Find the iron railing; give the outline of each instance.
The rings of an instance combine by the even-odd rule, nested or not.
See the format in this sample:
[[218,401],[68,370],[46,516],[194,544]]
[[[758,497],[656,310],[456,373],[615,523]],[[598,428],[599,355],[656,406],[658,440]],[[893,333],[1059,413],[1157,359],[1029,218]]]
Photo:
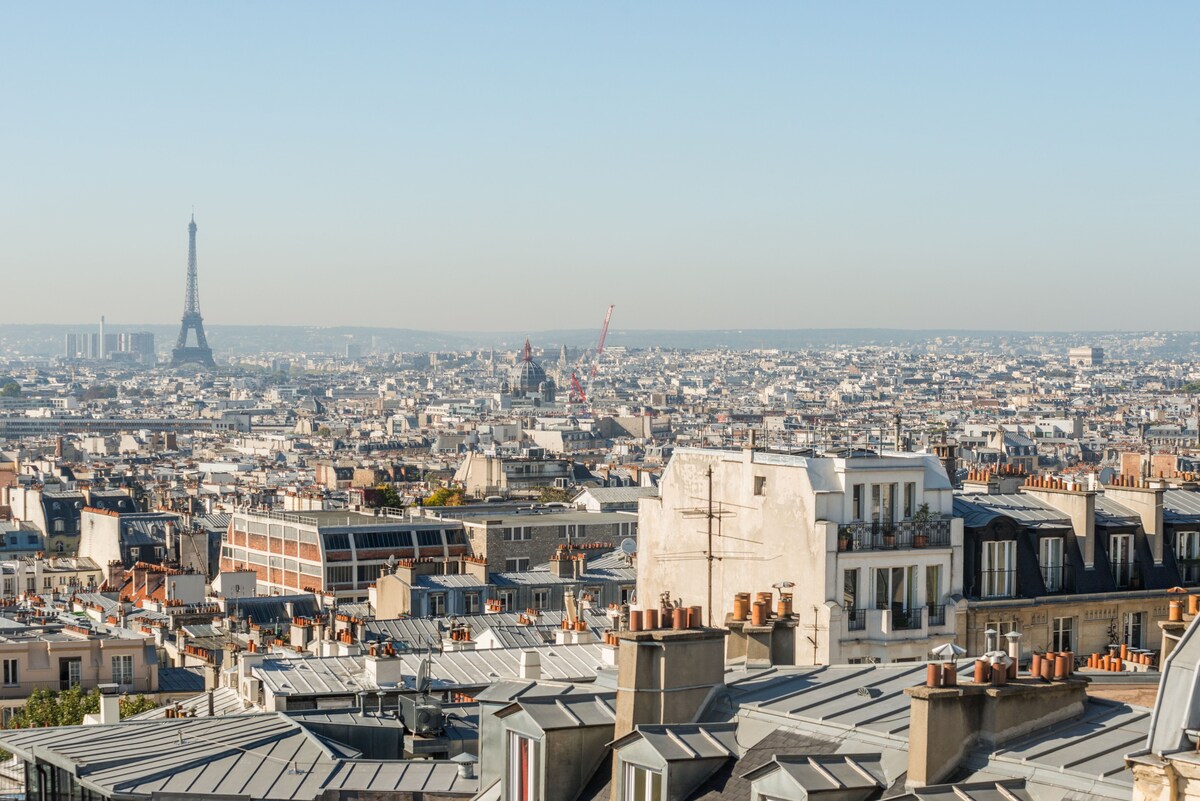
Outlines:
[[1130,589],[1137,590],[1143,588],[1143,579],[1141,565],[1134,560],[1110,562],[1112,574],[1118,589]]
[[941,626],[946,624],[946,612],[945,605],[930,605],[927,607],[928,621],[928,626]]
[[985,570],[980,572],[980,576],[977,597],[982,598],[1009,598],[1017,596],[1017,576],[1015,570]]
[[951,546],[951,521],[948,517],[922,521],[877,522],[858,522],[838,525],[838,549],[842,551],[865,550],[886,550],[924,548],[942,548]]
[[1065,565],[1044,566],[1040,568],[1046,594],[1070,594],[1074,592],[1074,575],[1071,565]]
[[891,627],[892,630],[914,630],[922,628],[922,618],[923,608],[917,607],[918,608],[906,609],[899,608],[892,610]]
[[858,631],[865,630],[866,626],[866,609],[858,608],[848,608],[846,612],[847,627],[848,631]]

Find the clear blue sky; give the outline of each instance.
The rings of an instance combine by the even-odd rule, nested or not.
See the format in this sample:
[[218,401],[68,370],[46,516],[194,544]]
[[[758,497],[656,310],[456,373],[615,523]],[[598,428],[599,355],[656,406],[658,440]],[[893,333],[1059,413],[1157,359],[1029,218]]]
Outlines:
[[1200,275],[1200,3],[1017,2],[723,3],[621,3],[8,3],[0,20],[0,322],[172,322],[182,312],[188,214],[194,204],[200,233],[201,306],[207,322],[383,325],[444,330],[595,328],[610,301],[619,328],[825,327],[1196,328]]

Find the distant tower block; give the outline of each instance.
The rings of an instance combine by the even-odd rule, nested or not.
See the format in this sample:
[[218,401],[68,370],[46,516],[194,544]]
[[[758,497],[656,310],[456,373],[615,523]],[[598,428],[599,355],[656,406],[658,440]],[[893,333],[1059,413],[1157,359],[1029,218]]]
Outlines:
[[[189,226],[189,248],[185,305],[180,332],[176,345],[172,352],[172,367],[188,364],[200,364],[211,368],[215,367],[211,349],[207,343],[199,307],[196,246],[196,237],[197,227],[193,216]],[[188,330],[195,332],[195,345],[188,346]]]

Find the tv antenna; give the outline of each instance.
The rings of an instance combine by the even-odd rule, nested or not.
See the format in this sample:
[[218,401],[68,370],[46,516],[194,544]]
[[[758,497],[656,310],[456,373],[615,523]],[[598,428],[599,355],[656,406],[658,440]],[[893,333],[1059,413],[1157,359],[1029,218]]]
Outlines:
[[[705,506],[681,510],[682,515],[686,518],[704,518],[706,522],[707,548],[700,554],[706,562],[707,572],[707,625],[711,627],[713,623],[713,570],[714,562],[726,558],[750,558],[739,554],[744,552],[725,552],[718,554],[714,548],[714,537],[723,537],[720,531],[721,521],[726,517],[735,515],[736,511],[725,507],[738,505],[725,502],[714,502],[713,493],[713,468],[710,464],[706,470],[707,490],[706,498],[695,498],[704,501]],[[714,532],[714,521],[717,525]],[[750,540],[743,541],[754,542]]]

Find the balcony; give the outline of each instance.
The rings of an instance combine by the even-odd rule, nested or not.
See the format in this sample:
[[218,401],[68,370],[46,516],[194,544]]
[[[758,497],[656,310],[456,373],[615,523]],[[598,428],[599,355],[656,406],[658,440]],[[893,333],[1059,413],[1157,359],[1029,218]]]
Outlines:
[[1016,570],[1000,570],[984,570],[980,572],[980,581],[976,597],[984,599],[995,599],[1012,598],[1017,596]]
[[892,610],[891,621],[891,629],[895,631],[904,631],[919,630],[922,628],[923,612],[923,608],[919,607],[911,609],[907,609],[897,608]]
[[946,623],[946,610],[945,605],[929,605],[927,608],[928,626],[932,627],[937,626],[944,626]]
[[1070,594],[1074,592],[1074,574],[1070,565],[1054,565],[1052,566],[1041,566],[1040,569],[1046,594]]
[[868,551],[951,547],[951,518],[939,518],[925,521],[875,522],[860,522],[838,525],[838,551]]
[[845,613],[848,631],[862,631],[866,629],[866,609],[858,608],[848,608]]
[[1142,573],[1140,564],[1134,560],[1113,562],[1110,566],[1114,580],[1118,589],[1126,590],[1141,590],[1144,585]]

